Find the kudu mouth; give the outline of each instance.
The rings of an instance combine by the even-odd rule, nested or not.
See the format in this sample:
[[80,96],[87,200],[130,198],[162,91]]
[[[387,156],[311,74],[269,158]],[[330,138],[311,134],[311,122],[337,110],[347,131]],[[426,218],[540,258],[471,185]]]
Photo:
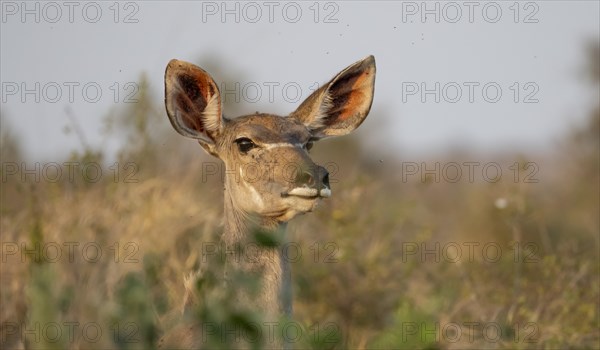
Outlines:
[[329,198],[331,195],[331,189],[328,187],[324,187],[320,189],[307,187],[296,187],[286,192],[282,192],[280,196],[285,197],[293,196],[310,199],[323,198]]

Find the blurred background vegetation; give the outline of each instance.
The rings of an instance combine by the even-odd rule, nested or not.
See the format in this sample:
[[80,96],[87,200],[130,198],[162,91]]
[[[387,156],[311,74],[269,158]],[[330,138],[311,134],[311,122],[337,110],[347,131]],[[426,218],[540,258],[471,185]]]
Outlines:
[[[416,176],[402,180],[402,160],[393,154],[378,160],[361,151],[361,140],[355,136],[322,141],[311,151],[317,163],[336,162],[332,196],[315,212],[296,219],[289,224],[289,240],[301,247],[302,257],[293,263],[295,319],[312,338],[297,347],[376,349],[600,348],[599,315],[599,192],[600,106],[596,100],[585,126],[565,131],[564,137],[542,154],[498,154],[487,159],[504,164],[536,162],[538,182],[524,182],[525,168],[516,182],[507,173],[497,182],[462,180],[454,183]],[[222,180],[217,176],[207,176],[203,164],[219,162],[204,153],[200,147],[171,131],[160,97],[149,94],[147,77],[141,75],[138,102],[106,114],[106,137],[128,140],[119,152],[117,165],[107,163],[102,149],[91,148],[78,130],[76,115],[64,133],[79,136],[82,146],[63,161],[102,164],[103,176],[93,181],[77,173],[71,181],[65,174],[56,182],[32,176],[10,175],[2,166],[1,221],[2,242],[1,295],[2,348],[61,349],[153,348],[163,331],[173,326],[184,295],[183,275],[199,266],[202,242],[217,242],[222,226]],[[1,151],[3,164],[23,162],[17,138],[3,120]],[[600,82],[599,47],[591,44],[585,83],[597,94]],[[435,162],[483,161],[463,152],[440,155]],[[481,253],[484,244],[493,242],[504,250],[496,262]],[[437,254],[420,256],[424,249],[434,249],[437,243],[441,247]],[[52,241],[62,247],[62,257],[55,258]],[[455,244],[462,248],[462,259],[453,260]],[[477,243],[472,260],[467,254],[467,244]],[[64,242],[77,242],[71,257]],[[218,64],[202,64],[210,72],[218,71]],[[234,114],[234,104],[229,102],[224,111]],[[96,245],[103,255],[93,260]],[[370,115],[368,122],[376,124],[378,115]],[[14,255],[11,250],[15,242],[20,250]],[[22,258],[23,247],[29,249]]]

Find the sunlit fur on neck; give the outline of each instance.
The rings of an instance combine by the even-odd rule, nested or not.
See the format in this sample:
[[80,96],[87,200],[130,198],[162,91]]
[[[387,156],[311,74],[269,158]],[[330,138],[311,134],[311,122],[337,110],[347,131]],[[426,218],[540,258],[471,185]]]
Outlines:
[[[271,321],[275,321],[282,315],[291,315],[291,280],[289,264],[282,256],[281,247],[260,247],[257,260],[249,261],[245,258],[232,261],[226,260],[226,274],[228,269],[239,269],[243,271],[252,271],[261,270],[260,274],[262,293],[254,299],[256,311],[263,312],[265,317]],[[254,240],[253,234],[258,230],[275,235],[279,241],[285,238],[286,223],[280,223],[273,219],[255,216],[245,212],[237,206],[226,185],[224,206],[225,208],[224,229],[222,240],[225,245],[225,249],[233,249],[237,243],[243,246]]]

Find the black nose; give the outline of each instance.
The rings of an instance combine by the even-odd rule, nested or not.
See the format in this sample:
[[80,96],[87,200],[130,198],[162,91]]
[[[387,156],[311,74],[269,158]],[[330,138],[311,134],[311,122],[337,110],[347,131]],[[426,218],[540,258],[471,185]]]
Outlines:
[[322,183],[324,187],[330,188],[329,178],[329,174],[327,170],[326,169],[321,167],[323,175],[322,176]]
[[296,184],[301,186],[303,185],[307,185],[311,187],[314,185],[315,181],[313,175],[308,171],[301,171],[297,176],[295,182]]
[[[321,189],[326,187],[328,188],[330,187],[329,180],[329,175],[328,171],[324,168],[320,166],[316,166],[311,169],[302,171],[298,173],[295,179],[295,186],[302,186],[306,185],[313,188]],[[314,179],[320,179],[317,181]]]

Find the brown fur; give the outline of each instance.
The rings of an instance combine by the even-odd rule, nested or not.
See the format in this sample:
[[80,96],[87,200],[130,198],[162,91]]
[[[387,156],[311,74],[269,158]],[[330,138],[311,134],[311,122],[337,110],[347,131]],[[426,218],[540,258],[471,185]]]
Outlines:
[[[374,91],[375,61],[371,55],[345,69],[310,96],[288,117],[257,113],[230,120],[222,117],[219,91],[213,79],[203,70],[189,63],[173,60],[168,64],[165,76],[165,100],[167,113],[174,128],[182,135],[197,139],[204,149],[224,161],[226,170],[224,200],[225,227],[222,240],[229,249],[248,242],[250,233],[255,227],[276,236],[284,236],[287,221],[300,214],[312,211],[321,198],[330,194],[327,171],[313,162],[307,151],[306,144],[325,137],[348,134],[362,123],[370,110]],[[249,272],[261,271],[261,289],[258,296],[252,296],[244,290],[238,292],[237,302],[265,315],[267,321],[276,321],[283,315],[291,316],[291,275],[289,266],[278,247],[260,247],[258,261],[248,262],[244,259],[228,261],[228,269]],[[195,321],[177,327],[160,340],[159,348],[202,348],[204,344],[199,331],[201,324]],[[283,345],[279,340],[267,346],[279,349]],[[191,280],[186,280],[187,293],[193,293]],[[187,294],[185,304],[189,307],[194,299]]]

